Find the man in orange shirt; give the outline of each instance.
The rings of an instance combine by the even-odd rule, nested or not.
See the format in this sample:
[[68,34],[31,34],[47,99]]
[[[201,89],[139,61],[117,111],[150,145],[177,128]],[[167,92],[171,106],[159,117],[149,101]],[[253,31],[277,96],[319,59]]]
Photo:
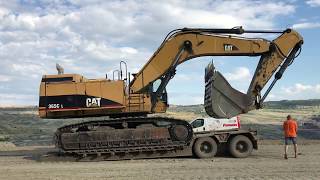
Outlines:
[[285,137],[285,153],[284,158],[287,159],[288,159],[287,153],[289,141],[292,141],[293,145],[294,143],[294,148],[295,158],[297,158],[297,145],[296,141],[297,133],[297,125],[296,121],[292,119],[290,115],[288,115],[286,121],[284,121],[283,126],[284,133]]

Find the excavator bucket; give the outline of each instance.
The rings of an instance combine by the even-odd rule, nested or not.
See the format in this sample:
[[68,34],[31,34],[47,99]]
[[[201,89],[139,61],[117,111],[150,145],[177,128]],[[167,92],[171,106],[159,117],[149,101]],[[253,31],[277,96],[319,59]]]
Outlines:
[[243,113],[247,112],[249,108],[252,103],[251,97],[233,88],[227,81],[220,72],[216,71],[214,67],[213,63],[209,63],[205,70],[205,91],[204,106],[206,111],[209,116],[216,118],[230,118]]

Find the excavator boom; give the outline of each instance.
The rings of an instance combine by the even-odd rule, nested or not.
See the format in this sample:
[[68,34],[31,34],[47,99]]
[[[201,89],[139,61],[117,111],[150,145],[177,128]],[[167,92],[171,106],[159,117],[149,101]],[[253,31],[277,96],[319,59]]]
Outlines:
[[[270,42],[264,39],[258,38],[252,38],[252,39],[227,35],[222,34],[218,34],[215,32],[228,32],[227,30],[213,31],[215,33],[211,33],[207,28],[204,32],[198,29],[182,29],[167,38],[144,66],[135,76],[131,84],[131,90],[134,92],[141,92],[148,88],[155,81],[164,75],[174,67],[188,60],[202,56],[259,56],[269,51],[270,46]],[[234,30],[230,28],[230,32],[234,32]],[[236,34],[242,32],[240,29]]]
[[[157,97],[164,90],[170,79],[174,76],[176,67],[180,64],[191,59],[201,56],[261,56],[260,60],[250,84],[247,94],[240,92],[233,88],[219,72],[213,73],[210,82],[210,86],[207,84],[205,99],[205,108],[210,116],[218,118],[229,118],[239,114],[248,112],[249,110],[261,108],[260,92],[278,68],[283,64],[281,71],[277,72],[277,77],[281,76],[288,64],[292,62],[303,41],[301,36],[295,31],[290,29],[283,31],[245,31],[241,27],[236,29],[184,29],[178,30],[165,39],[163,43],[146,64],[137,74],[131,84],[131,88],[132,92],[143,92],[153,86],[153,82],[161,79],[161,83],[156,92]],[[281,35],[272,41],[260,38],[246,38],[229,35],[232,34],[242,34],[245,33],[280,33]],[[269,93],[272,87],[268,88]],[[263,99],[267,96],[267,92]],[[208,87],[212,88],[209,91]]]

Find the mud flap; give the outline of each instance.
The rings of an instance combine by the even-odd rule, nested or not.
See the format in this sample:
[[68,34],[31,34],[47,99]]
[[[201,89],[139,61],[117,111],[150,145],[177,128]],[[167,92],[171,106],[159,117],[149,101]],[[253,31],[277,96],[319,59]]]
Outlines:
[[205,76],[205,83],[206,81],[204,103],[205,109],[208,115],[215,118],[230,118],[243,113],[247,112],[252,103],[251,97],[233,88],[223,76],[220,72],[216,71],[212,63],[211,63],[206,67]]

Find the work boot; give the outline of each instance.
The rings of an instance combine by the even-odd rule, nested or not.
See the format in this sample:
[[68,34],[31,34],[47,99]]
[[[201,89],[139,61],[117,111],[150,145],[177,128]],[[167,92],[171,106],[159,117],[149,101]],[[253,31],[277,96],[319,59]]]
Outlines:
[[287,154],[285,154],[284,157],[284,159],[288,159]]

